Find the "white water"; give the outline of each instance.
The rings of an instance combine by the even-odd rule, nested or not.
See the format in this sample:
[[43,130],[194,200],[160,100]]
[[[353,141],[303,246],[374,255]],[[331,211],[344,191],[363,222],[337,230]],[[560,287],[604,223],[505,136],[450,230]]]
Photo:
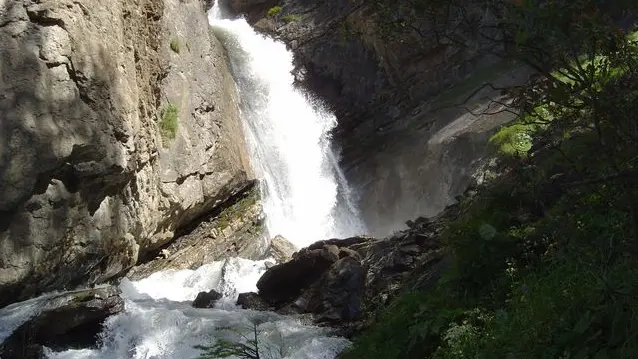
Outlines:
[[[186,270],[158,272],[143,280],[134,282],[124,279],[120,286],[126,307],[125,312],[108,318],[101,336],[103,344],[97,349],[69,350],[61,352],[48,352],[49,359],[195,359],[201,352],[195,345],[211,345],[220,337],[236,342],[241,339],[240,335],[223,328],[231,328],[249,337],[252,330],[252,323],[258,323],[260,345],[264,351],[281,349],[284,355],[275,355],[272,359],[332,359],[350,343],[346,339],[335,337],[327,337],[325,329],[303,325],[292,318],[271,313],[239,309],[233,304],[239,292],[256,291],[255,281],[266,270],[265,261],[253,261],[235,258],[222,262],[216,262],[203,266],[196,270]],[[16,328],[46,305],[46,301],[55,293],[0,309],[0,342]],[[190,306],[198,291],[215,289],[225,295],[214,309],[197,309]]]
[[336,124],[336,118],[315,100],[294,87],[293,56],[284,44],[256,33],[244,19],[222,19],[222,13],[216,3],[209,15],[210,23],[229,53],[233,73],[239,88],[242,112],[253,168],[260,179],[267,230],[271,236],[280,234],[299,247],[304,247],[318,240],[362,234],[364,229],[358,218],[358,214],[350,199],[350,191],[344,178],[339,169],[330,141],[330,132]]

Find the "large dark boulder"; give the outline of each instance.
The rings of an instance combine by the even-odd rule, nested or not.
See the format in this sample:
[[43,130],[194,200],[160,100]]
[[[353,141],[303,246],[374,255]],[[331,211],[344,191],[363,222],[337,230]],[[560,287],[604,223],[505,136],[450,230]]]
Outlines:
[[361,329],[376,310],[387,306],[405,286],[418,290],[426,290],[436,282],[444,269],[450,266],[441,243],[440,236],[448,221],[456,216],[456,207],[449,207],[443,215],[430,219],[420,218],[408,223],[409,229],[383,239],[377,239],[365,236],[319,241],[295,253],[290,261],[275,266],[265,272],[258,282],[259,293],[240,293],[237,303],[246,309],[269,310],[288,315],[306,314],[311,316],[316,323],[331,325],[339,335],[350,337]]
[[359,260],[353,257],[345,257],[334,263],[317,282],[312,285],[294,304],[302,313],[311,313],[317,315],[317,322],[340,323],[355,320],[361,317],[361,306],[365,288],[366,270]]
[[317,249],[303,249],[295,254],[292,260],[288,262],[276,265],[266,271],[257,283],[260,296],[274,306],[278,307],[287,302],[296,298],[313,283],[318,280],[329,267],[334,263],[339,260],[339,248],[334,245],[327,245]]
[[260,293],[242,293],[237,303],[246,308],[264,310],[272,308],[283,314],[300,314],[305,313],[314,314],[318,322],[338,323],[354,320],[360,317],[361,312],[360,308],[365,291],[366,269],[362,262],[362,257],[358,250],[367,243],[372,243],[369,237],[354,237],[342,240],[334,239],[317,242],[294,254],[292,260],[272,267],[261,277],[257,284]]
[[191,305],[195,308],[213,308],[216,301],[222,298],[222,294],[214,290],[210,290],[209,292],[200,292],[195,299]]
[[62,294],[48,301],[41,312],[16,329],[0,346],[0,358],[5,359],[20,359],[41,358],[42,345],[55,349],[79,348],[94,347],[97,343],[97,335],[101,332],[104,320],[111,315],[121,312],[124,308],[124,302],[117,287],[111,286]]

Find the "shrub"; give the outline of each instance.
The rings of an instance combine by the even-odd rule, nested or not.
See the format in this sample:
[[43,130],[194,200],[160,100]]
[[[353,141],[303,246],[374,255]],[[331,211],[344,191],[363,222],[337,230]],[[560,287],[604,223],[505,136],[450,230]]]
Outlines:
[[269,17],[275,17],[279,15],[282,11],[284,9],[280,6],[274,6],[268,10],[267,15]]
[[170,42],[170,47],[172,51],[179,54],[180,52],[180,44],[178,39],[177,38],[173,38]]
[[288,23],[291,22],[296,21],[300,21],[302,18],[302,16],[297,14],[287,14],[282,17],[283,20]]
[[162,111],[161,119],[159,125],[163,140],[174,139],[176,135],[178,124],[178,109],[176,105],[169,103]]

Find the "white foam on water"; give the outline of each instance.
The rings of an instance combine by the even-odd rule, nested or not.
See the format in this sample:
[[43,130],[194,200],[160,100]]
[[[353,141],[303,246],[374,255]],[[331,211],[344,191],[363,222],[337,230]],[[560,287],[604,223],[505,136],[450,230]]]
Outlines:
[[[195,345],[210,345],[221,338],[234,342],[242,341],[242,336],[250,337],[255,322],[259,333],[258,340],[264,352],[283,353],[272,359],[332,359],[350,343],[345,339],[328,335],[326,329],[302,324],[293,318],[272,313],[240,309],[233,304],[238,293],[257,289],[254,285],[266,268],[267,261],[253,261],[235,258],[224,261],[212,263],[195,270],[171,270],[157,273],[139,281],[123,280],[121,286],[126,308],[124,312],[107,319],[101,337],[101,346],[96,349],[68,350],[61,352],[46,351],[49,359],[187,359],[196,358],[201,352]],[[199,291],[206,291],[213,289],[225,293],[225,297],[217,308],[207,309],[192,308],[191,303]],[[37,305],[45,304],[48,296],[13,305],[24,312],[33,311]],[[0,321],[4,323],[4,317],[0,317]]]

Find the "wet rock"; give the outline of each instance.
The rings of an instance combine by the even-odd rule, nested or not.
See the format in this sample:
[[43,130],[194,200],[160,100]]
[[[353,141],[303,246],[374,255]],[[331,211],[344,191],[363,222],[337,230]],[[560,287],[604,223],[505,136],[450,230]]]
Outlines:
[[320,248],[312,249],[303,249],[296,253],[292,260],[275,266],[267,270],[257,283],[257,287],[259,290],[259,295],[273,305],[278,306],[299,296],[303,290],[307,288],[322,276],[325,271],[334,263],[339,260],[338,249],[335,245],[327,245]]
[[259,294],[252,292],[244,293],[239,294],[236,304],[241,306],[242,308],[255,310],[264,311],[270,310],[270,306]]
[[119,295],[120,291],[117,287],[111,286],[63,294],[48,301],[40,313],[16,329],[0,346],[1,358],[6,359],[40,358],[42,346],[46,346],[57,350],[93,347],[97,344],[97,335],[101,332],[103,323],[106,318],[120,312],[124,309],[124,302]]
[[458,216],[458,207],[450,206],[439,216],[425,220],[417,220],[418,225],[382,239],[363,236],[340,239],[331,239],[317,242],[295,253],[292,259],[267,270],[257,283],[259,293],[241,293],[236,303],[246,309],[267,310],[297,317],[311,318],[314,323],[329,326],[335,335],[351,337],[365,328],[378,310],[387,307],[403,289],[412,290],[426,290],[438,280],[451,261],[441,244],[440,235],[449,222]]
[[209,292],[200,292],[195,299],[191,305],[195,308],[213,308],[216,301],[222,298],[222,294],[214,290],[210,290]]
[[295,301],[295,305],[301,304],[301,312],[317,314],[317,322],[340,323],[357,319],[361,317],[361,306],[364,295],[366,271],[360,261],[352,257],[348,256],[336,262],[325,272],[323,276],[308,289],[300,298]]
[[283,263],[289,260],[293,257],[293,254],[297,251],[297,247],[282,236],[278,235],[271,240],[270,246],[265,256],[274,258],[277,263]]

